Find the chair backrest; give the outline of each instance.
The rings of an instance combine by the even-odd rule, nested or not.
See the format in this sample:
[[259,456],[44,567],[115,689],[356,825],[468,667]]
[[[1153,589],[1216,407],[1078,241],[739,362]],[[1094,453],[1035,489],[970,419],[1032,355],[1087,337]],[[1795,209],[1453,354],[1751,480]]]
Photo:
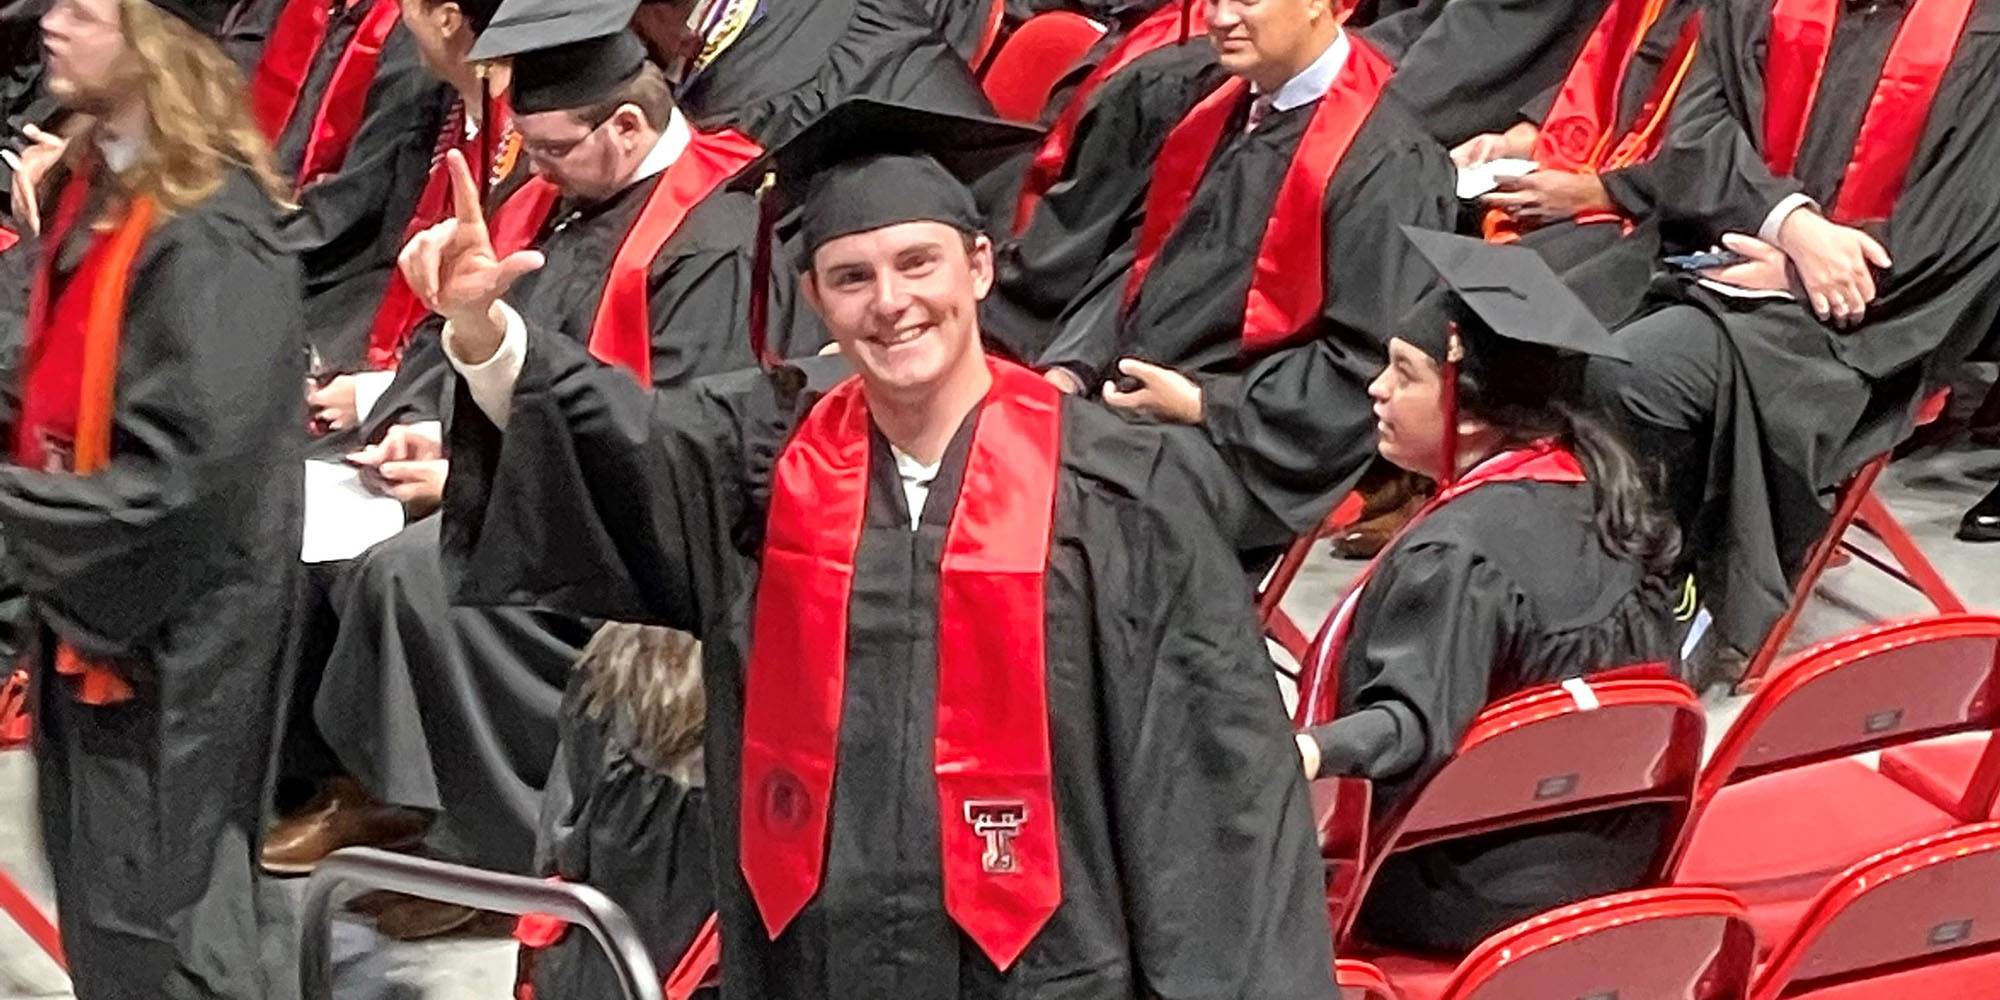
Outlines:
[[1398,1000],[1398,995],[1383,972],[1370,963],[1349,959],[1338,959],[1336,965],[1336,979],[1342,1000]]
[[1717,749],[1702,778],[1698,807],[1728,784],[1786,769],[1951,733],[1991,729],[2000,723],[2000,615],[1959,613],[1923,617],[1859,629],[1823,642],[1783,663],[1749,701]]
[[1003,0],[986,0],[987,6],[981,36],[967,62],[976,74],[983,74],[989,62],[995,54],[1004,32],[1007,3]]
[[1986,822],[1911,841],[1855,865],[1820,892],[1790,940],[1777,943],[1752,995],[1758,1000],[1770,1000],[1836,984],[1869,978],[1873,973],[1909,971],[1913,966],[1947,962],[2000,948],[2000,838],[2000,822]]
[[1653,874],[1663,870],[1692,806],[1705,732],[1705,715],[1697,697],[1685,684],[1665,676],[1625,676],[1615,672],[1527,690],[1490,706],[1476,718],[1455,754],[1374,830],[1359,891],[1342,913],[1343,938],[1359,911],[1358,901],[1382,863],[1395,854],[1436,843],[1583,814],[1647,804],[1663,805],[1668,812]]
[[1740,1000],[1747,996],[1755,955],[1755,937],[1742,901],[1724,890],[1702,887],[1669,887],[1616,894],[1578,903],[1530,919],[1489,936],[1461,963],[1443,993],[1443,1000]]
[[1000,117],[1030,123],[1038,120],[1055,86],[1083,57],[1105,32],[1106,26],[1072,11],[1047,11],[1030,17],[1004,41],[987,66],[981,85]]

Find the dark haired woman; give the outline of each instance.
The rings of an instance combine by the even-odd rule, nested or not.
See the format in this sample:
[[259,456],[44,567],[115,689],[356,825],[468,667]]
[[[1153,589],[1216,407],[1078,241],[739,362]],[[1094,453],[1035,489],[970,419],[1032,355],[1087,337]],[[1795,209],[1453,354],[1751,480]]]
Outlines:
[[[1438,496],[1377,559],[1334,613],[1311,653],[1338,682],[1329,722],[1299,734],[1308,776],[1350,775],[1373,779],[1378,818],[1452,754],[1475,716],[1487,705],[1522,689],[1630,665],[1668,661],[1674,654],[1670,568],[1679,543],[1672,522],[1654,509],[1644,475],[1625,447],[1574,405],[1584,354],[1619,356],[1615,341],[1532,252],[1439,234],[1409,233],[1448,284],[1390,344],[1388,366],[1371,386],[1381,454],[1396,465],[1447,479]],[[1532,831],[1458,840],[1398,857],[1378,874],[1357,926],[1365,939],[1403,949],[1460,953],[1509,923],[1565,902],[1631,887],[1643,878],[1658,842],[1658,814],[1614,813],[1552,823]]]

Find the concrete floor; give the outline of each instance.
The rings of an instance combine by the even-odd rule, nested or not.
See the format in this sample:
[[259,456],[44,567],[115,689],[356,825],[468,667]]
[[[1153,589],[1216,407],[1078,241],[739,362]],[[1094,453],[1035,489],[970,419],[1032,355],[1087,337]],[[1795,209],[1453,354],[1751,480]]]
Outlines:
[[[2000,449],[1979,447],[1959,431],[1891,466],[1878,490],[1971,607],[2000,609],[2000,545],[1976,546],[1952,540],[1960,514],[2000,479]],[[342,998],[446,999],[507,998],[513,967],[511,944],[501,939],[464,939],[417,945],[388,944],[377,939],[365,924],[341,921],[335,927],[336,995]],[[1799,646],[1864,622],[1928,610],[1920,598],[1859,563],[1831,572],[1792,639]],[[0,754],[0,867],[45,902],[50,892],[34,831],[31,766],[25,753]],[[0,1000],[69,997],[65,977],[8,922],[0,918]],[[1318,623],[1359,566],[1322,557],[1309,562],[1286,605],[1297,621]],[[1738,700],[1716,700],[1711,715],[1711,741],[1734,716]],[[1969,390],[1959,396],[1976,402],[1983,393]]]

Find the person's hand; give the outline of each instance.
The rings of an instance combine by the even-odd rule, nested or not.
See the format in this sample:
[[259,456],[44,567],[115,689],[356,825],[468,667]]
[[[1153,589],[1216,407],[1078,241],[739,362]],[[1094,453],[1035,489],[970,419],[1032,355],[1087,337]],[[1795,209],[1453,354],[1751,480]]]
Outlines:
[[1043,372],[1043,379],[1053,385],[1066,394],[1071,395],[1078,395],[1082,393],[1084,387],[1080,378],[1067,368],[1056,366]]
[[1297,733],[1295,739],[1300,755],[1305,778],[1309,781],[1317,778],[1321,762],[1320,751],[1316,741],[1307,733]]
[[10,214],[32,233],[40,233],[38,187],[66,151],[67,139],[28,124],[22,130],[32,143],[19,154],[6,152],[7,165],[13,170],[10,196]]
[[449,471],[441,440],[433,431],[434,424],[394,426],[378,443],[345,456],[348,462],[373,471],[381,491],[401,501],[411,519],[420,518],[437,509],[441,502],[443,487]]
[[543,266],[545,259],[540,252],[523,250],[498,258],[480,204],[480,193],[462,153],[454,149],[446,154],[454,201],[454,216],[414,236],[399,254],[398,265],[410,289],[425,306],[453,324],[452,344],[464,362],[484,362],[498,349],[506,328],[497,304],[519,278]]
[[1778,245],[1795,266],[1813,309],[1820,319],[1848,329],[1864,321],[1868,304],[1876,299],[1877,290],[1871,266],[1888,269],[1892,260],[1880,243],[1863,231],[1831,222],[1814,210],[1802,207],[1790,213],[1779,228]]
[[1596,174],[1544,169],[1520,176],[1496,178],[1496,189],[1481,199],[1483,204],[1501,210],[1519,222],[1532,226],[1540,226],[1573,218],[1591,212],[1612,210],[1614,206],[1600,179]]
[[1789,291],[1790,285],[1787,258],[1783,251],[1757,238],[1742,234],[1730,233],[1724,235],[1721,242],[1725,248],[1749,258],[1745,262],[1699,272],[1702,277],[1739,288],[1763,291]]
[[1454,164],[1461,169],[1475,167],[1498,159],[1525,158],[1532,154],[1539,131],[1534,124],[1520,121],[1503,133],[1486,133],[1472,137],[1452,149],[1449,154]]
[[345,429],[354,425],[358,418],[356,395],[356,380],[352,374],[341,374],[321,384],[308,380],[306,398],[311,418],[311,428],[316,435]]
[[1138,380],[1141,386],[1130,392],[1120,391],[1114,382],[1106,382],[1103,392],[1104,401],[1114,408],[1141,413],[1163,421],[1185,424],[1198,424],[1203,418],[1203,401],[1200,386],[1178,371],[1127,357],[1118,363],[1119,372]]

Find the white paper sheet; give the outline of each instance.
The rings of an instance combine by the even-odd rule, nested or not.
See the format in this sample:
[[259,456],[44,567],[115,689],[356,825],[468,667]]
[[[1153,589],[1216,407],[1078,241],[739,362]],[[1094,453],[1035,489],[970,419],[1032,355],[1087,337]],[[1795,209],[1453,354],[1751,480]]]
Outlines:
[[1492,191],[1497,185],[1497,179],[1501,177],[1515,177],[1534,172],[1539,165],[1531,159],[1502,158],[1472,167],[1459,169],[1457,176],[1457,197],[1463,200],[1476,199]]
[[304,531],[301,560],[306,563],[332,562],[353,558],[375,544],[398,533],[405,525],[403,506],[396,498],[371,493],[361,482],[360,469],[342,462],[306,460]]

